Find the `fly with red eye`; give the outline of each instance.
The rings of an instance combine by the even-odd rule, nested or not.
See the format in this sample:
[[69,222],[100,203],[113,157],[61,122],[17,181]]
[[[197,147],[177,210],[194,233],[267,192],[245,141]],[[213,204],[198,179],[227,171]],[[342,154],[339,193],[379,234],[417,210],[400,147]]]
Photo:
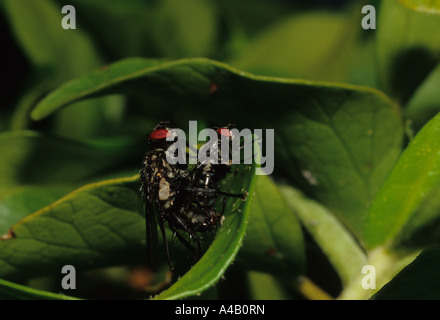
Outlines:
[[[208,160],[202,161],[200,159],[194,168],[189,173],[188,183],[185,188],[187,199],[182,208],[181,215],[187,219],[189,229],[195,232],[206,232],[214,229],[222,221],[227,197],[241,198],[244,202],[247,196],[247,192],[238,194],[225,192],[221,190],[221,183],[226,177],[228,173],[232,172],[230,162],[223,163],[220,158],[221,152],[221,136],[228,137],[228,143],[232,143],[232,135],[229,127],[215,128],[217,133],[217,148],[218,162],[214,163]],[[201,255],[200,239],[196,236],[191,238],[196,242],[198,249],[198,254]],[[222,210],[217,210],[217,203],[222,202]],[[196,249],[186,246],[194,252]]]
[[[199,162],[197,164],[197,170],[193,170],[193,174],[190,178],[191,183],[188,189],[194,192],[192,197],[195,197],[199,207],[204,208],[207,210],[213,210],[214,205],[219,198],[223,200],[223,205],[225,197],[233,197],[246,199],[247,193],[241,193],[237,194],[225,192],[220,189],[221,182],[224,180],[228,173],[232,172],[232,168],[231,161],[229,159],[232,148],[232,139],[231,124],[225,127],[215,128],[218,138],[216,151],[218,158],[217,164],[209,161]],[[221,156],[221,151],[222,141],[225,137],[229,146],[228,148],[229,152],[227,161],[224,161]],[[216,211],[215,218],[220,219],[223,212],[221,214]]]
[[149,138],[152,141],[157,141],[165,139],[169,137],[171,137],[171,133],[168,129],[164,128],[160,128],[154,130],[150,133]]
[[181,192],[188,180],[187,164],[171,164],[167,162],[166,153],[168,147],[175,141],[166,139],[172,135],[170,129],[165,126],[166,122],[161,122],[151,131],[147,137],[147,142],[151,146],[151,150],[145,155],[142,168],[140,171],[140,192],[145,204],[147,253],[149,258],[150,264],[155,268],[155,252],[157,245],[157,226],[158,224],[163,239],[168,262],[171,270],[171,262],[165,230],[165,221],[169,221],[170,217],[181,207],[183,199]]
[[[172,268],[165,228],[165,221],[173,233],[193,254],[195,259],[200,258],[202,251],[200,233],[212,230],[220,223],[224,211],[225,197],[239,197],[245,199],[247,194],[233,194],[220,191],[221,182],[231,170],[231,165],[222,163],[216,164],[209,162],[199,162],[190,168],[185,164],[169,164],[165,153],[174,141],[171,137],[171,131],[161,122],[149,134],[147,140],[152,148],[145,156],[140,174],[141,185],[140,191],[145,203],[147,242],[148,254],[150,262],[154,266],[154,253],[157,243],[157,224],[163,237],[168,264]],[[216,130],[219,142],[222,136],[232,137],[228,126]],[[223,201],[223,208],[221,212],[216,209],[218,201]],[[192,246],[194,241],[196,247]]]

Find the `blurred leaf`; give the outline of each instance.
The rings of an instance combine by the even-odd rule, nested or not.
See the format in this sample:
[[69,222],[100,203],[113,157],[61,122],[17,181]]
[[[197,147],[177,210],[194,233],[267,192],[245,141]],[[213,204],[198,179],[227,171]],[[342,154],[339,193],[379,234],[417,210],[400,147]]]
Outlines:
[[[143,56],[154,57],[160,55],[152,40],[152,34],[155,32],[154,15],[158,13],[153,1],[144,1],[134,0],[128,1],[115,0],[110,2],[105,0],[96,0],[92,1],[82,0],[75,0],[75,7],[78,13],[77,18],[78,24],[85,30],[99,49],[100,54],[104,57],[106,61],[113,61],[124,57],[137,56]],[[71,1],[65,0],[56,0],[60,7],[71,4]]]
[[243,0],[238,2],[234,0],[217,0],[217,5],[221,8],[221,12],[226,16],[222,17],[230,22],[233,26],[230,27],[239,27],[247,37],[251,39],[261,31],[269,27],[275,22],[284,18],[296,10],[295,6],[291,4],[283,2],[269,2],[265,1]]
[[438,272],[438,268],[440,261],[440,253],[438,249],[433,250],[424,251],[410,264],[371,298],[377,300],[436,300],[440,299],[440,273]]
[[249,284],[250,298],[253,300],[284,300],[292,298],[288,296],[285,291],[279,280],[278,280],[272,275],[264,273],[253,271],[249,271],[247,274],[248,286]]
[[255,41],[261,31],[269,27],[275,22],[283,19],[296,9],[289,3],[278,1],[274,2],[247,0],[236,1],[232,0],[217,0],[216,4],[218,8],[220,25],[219,36],[220,44],[214,58],[218,59],[224,57],[224,59],[219,59],[228,61],[232,58],[236,57],[242,53],[247,47]]
[[112,264],[121,264],[131,259],[141,260],[145,253],[144,246],[141,239],[145,239],[145,222],[139,211],[138,189],[137,176],[130,178],[123,178],[87,185],[71,193],[63,198],[23,219],[11,227],[9,237],[3,238],[0,242],[0,277],[10,279],[26,279],[37,275],[60,274],[62,266],[69,264],[74,266],[78,272],[86,270],[90,268]]
[[246,191],[250,194],[245,202],[241,201],[243,200],[230,198],[227,203],[225,211],[225,220],[217,232],[214,240],[208,249],[197,263],[175,283],[171,287],[157,295],[154,299],[159,300],[165,299],[170,300],[179,299],[190,296],[197,295],[214,285],[223,275],[226,270],[235,258],[242,244],[243,238],[245,234],[256,182],[257,177],[254,173],[255,167],[248,165],[240,165],[240,170],[235,174],[230,174],[225,184],[228,188],[222,188],[224,191],[236,193]]
[[301,227],[296,216],[290,209],[282,195],[270,178],[266,176],[260,176],[257,181],[255,198],[251,206],[247,232],[242,249],[236,261],[245,267],[249,270],[254,270],[266,272],[278,276],[287,275],[290,277],[296,277],[304,272],[305,264],[305,252]]
[[425,125],[410,143],[393,169],[374,199],[367,217],[364,232],[365,243],[370,249],[382,245],[398,245],[406,241],[419,232],[423,230],[420,241],[426,242],[437,234],[440,204],[438,194],[440,179],[440,142],[438,138],[440,134],[440,114]]
[[[152,1],[114,1],[110,2],[100,0],[91,2],[79,0],[74,4],[80,14],[77,20],[87,27],[88,32],[100,47],[102,54],[108,57],[108,61],[134,56],[142,56],[168,58],[180,58],[192,56],[204,56],[211,55],[216,48],[217,26],[217,17],[216,6],[212,1],[190,0],[184,2],[174,0]],[[71,4],[65,0],[58,0],[58,3]],[[99,15],[99,22],[95,19]]]
[[70,186],[82,181],[94,178],[98,175],[106,174],[111,170],[125,165],[129,168],[136,160],[141,161],[142,150],[134,149],[132,143],[115,144],[107,147],[94,145],[90,143],[82,143],[43,135],[39,133],[30,131],[15,131],[0,134],[0,152],[2,156],[0,163],[0,194],[7,192],[13,187],[17,186],[35,184],[39,185],[48,184],[55,184],[59,186]]
[[[64,16],[61,12],[62,6],[57,6],[53,0],[42,0],[37,3],[20,0],[5,0],[6,15],[10,23],[18,41],[33,65],[34,71],[45,80],[37,79],[32,80],[40,83],[30,88],[30,92],[21,103],[14,120],[19,129],[23,129],[28,121],[28,112],[44,92],[71,78],[98,67],[102,64],[101,58],[88,34],[81,27],[74,30],[64,30],[61,25],[61,21]],[[66,137],[85,137],[95,135],[109,128],[108,123],[104,121],[114,109],[122,109],[121,101],[109,98],[79,103],[74,114],[69,109],[57,115],[54,131],[58,135]]]
[[0,196],[0,234],[5,234],[10,226],[15,223],[24,218],[31,213],[36,211],[54,202],[74,189],[74,185],[70,186],[27,186],[15,187]]
[[440,1],[438,0],[399,0],[402,4],[408,7],[413,10],[429,13],[438,14],[440,14]]
[[37,290],[32,288],[17,284],[4,280],[0,279],[0,300],[77,300],[75,298],[60,294],[55,294],[41,290]]
[[380,26],[377,31],[377,51],[378,71],[381,81],[381,85],[387,93],[389,93],[400,102],[405,104],[419,86],[425,79],[438,62],[438,48],[440,44],[439,38],[432,35],[440,33],[440,20],[437,15],[434,15],[413,11],[403,6],[397,1],[382,1],[378,24]]
[[[31,120],[29,116],[30,112],[37,102],[53,87],[53,82],[51,78],[47,78],[37,84],[33,85],[23,93],[16,103],[9,125],[9,130],[24,130],[29,127]],[[47,75],[43,75],[40,77],[44,77]],[[38,76],[35,78],[39,78]]]
[[350,15],[313,11],[309,13],[297,14],[265,30],[261,34],[252,44],[230,63],[238,68],[258,74],[273,75],[325,81],[341,81],[345,79],[348,72],[349,63],[346,62],[351,59],[354,49],[354,40],[357,34],[357,29],[352,27],[354,20]]
[[61,25],[61,21],[64,16],[61,12],[61,7],[57,7],[52,0],[39,1],[38,3],[21,0],[4,0],[7,16],[18,39],[24,50],[34,65],[44,68],[50,68],[54,71],[64,75],[64,79],[81,74],[83,72],[92,68],[96,68],[99,64],[99,58],[94,48],[93,44],[84,33],[81,29],[71,30],[64,30]]
[[[325,205],[358,236],[363,228],[363,221],[372,198],[400,154],[403,132],[399,114],[387,97],[378,91],[364,87],[257,76],[240,71],[221,63],[205,59],[187,59],[164,63],[140,59],[127,59],[111,65],[106,70],[99,70],[65,84],[43,99],[32,112],[33,119],[41,119],[71,103],[85,98],[114,93],[136,94],[144,97],[146,107],[150,113],[168,120],[177,120],[182,123],[194,119],[210,121],[217,125],[231,122],[242,128],[275,128],[275,155],[278,164],[277,173],[283,173],[294,182],[299,184]],[[169,119],[171,113],[175,118]]]
[[357,41],[353,45],[354,49],[351,59],[346,62],[348,65],[348,72],[343,82],[359,85],[368,86],[374,88],[378,88],[376,69],[375,44],[375,38],[369,35],[371,30],[362,30],[358,38],[365,37],[364,39],[356,39]]
[[404,117],[411,119],[416,130],[420,129],[427,121],[440,111],[440,63],[437,66],[426,79],[418,88],[414,95],[411,98],[404,112]]
[[215,43],[217,21],[216,20],[215,7],[211,1],[197,0],[189,0],[185,1],[175,0],[163,0],[159,2],[159,6],[154,16],[154,38],[156,46],[160,49],[162,57],[181,58],[195,56],[209,56]]
[[345,286],[354,276],[358,274],[366,262],[366,257],[359,245],[350,233],[333,215],[327,208],[312,200],[308,199],[297,190],[289,186],[281,186],[280,189],[292,210],[296,213],[304,226],[319,246],[338,273]]

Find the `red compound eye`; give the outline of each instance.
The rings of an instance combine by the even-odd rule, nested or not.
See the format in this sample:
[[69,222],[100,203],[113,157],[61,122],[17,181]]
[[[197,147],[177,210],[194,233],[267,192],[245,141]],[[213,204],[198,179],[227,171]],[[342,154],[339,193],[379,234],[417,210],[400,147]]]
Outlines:
[[171,134],[169,130],[165,129],[158,129],[152,132],[151,131],[150,138],[152,140],[157,140],[164,139],[170,136],[171,136]]
[[232,136],[231,131],[227,128],[220,128],[216,131],[221,135],[229,138]]

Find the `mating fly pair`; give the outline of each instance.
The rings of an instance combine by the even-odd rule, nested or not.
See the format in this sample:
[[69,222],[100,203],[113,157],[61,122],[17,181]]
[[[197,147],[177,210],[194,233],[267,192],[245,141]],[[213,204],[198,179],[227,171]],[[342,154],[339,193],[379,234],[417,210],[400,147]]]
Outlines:
[[[149,133],[147,140],[151,147],[150,151],[146,154],[140,174],[141,185],[140,190],[145,203],[148,256],[153,267],[155,263],[152,261],[157,243],[157,224],[158,224],[164,243],[168,264],[172,268],[165,228],[165,221],[173,233],[195,256],[200,257],[202,251],[199,233],[213,230],[221,221],[223,212],[219,212],[216,208],[217,201],[220,197],[223,201],[223,211],[224,209],[224,198],[228,196],[246,199],[246,194],[233,194],[220,191],[221,182],[231,170],[230,163],[219,162],[215,164],[208,161],[202,161],[198,160],[196,164],[191,166],[179,163],[171,164],[167,161],[167,150],[174,142],[171,129],[167,128],[164,123],[160,123]],[[222,136],[231,138],[229,127],[216,129],[219,141]],[[195,242],[197,249],[192,245],[191,241]],[[219,157],[222,150],[217,150]],[[189,149],[196,147],[188,145]]]

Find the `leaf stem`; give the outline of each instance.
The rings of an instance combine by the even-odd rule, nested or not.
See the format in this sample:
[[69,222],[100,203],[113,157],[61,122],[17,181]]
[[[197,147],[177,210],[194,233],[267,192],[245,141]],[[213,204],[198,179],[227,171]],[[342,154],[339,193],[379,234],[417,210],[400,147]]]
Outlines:
[[[370,298],[385,285],[393,279],[399,272],[416,258],[420,251],[393,251],[388,248],[380,247],[370,252],[367,264],[363,267],[368,266],[370,267],[365,270],[359,270],[359,274],[349,283],[338,298],[338,300],[365,300]],[[369,281],[367,287],[363,282],[367,277],[374,278],[374,285]],[[375,270],[373,275],[370,270]]]
[[308,278],[303,276],[299,278],[299,280],[297,284],[297,290],[306,298],[310,300],[333,300],[333,299],[329,294],[324,291],[312,281]]

